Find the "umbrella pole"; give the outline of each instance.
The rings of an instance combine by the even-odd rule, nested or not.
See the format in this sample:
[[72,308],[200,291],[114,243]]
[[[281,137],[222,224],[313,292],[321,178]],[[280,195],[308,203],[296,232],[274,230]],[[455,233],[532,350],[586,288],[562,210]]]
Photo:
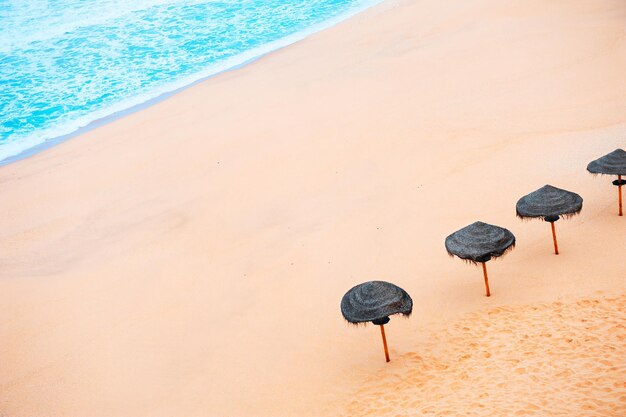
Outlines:
[[622,176],[620,175],[618,175],[618,191],[619,211],[619,216],[623,216],[622,203]]
[[390,360],[387,343],[385,334],[384,325],[380,325],[380,327],[383,343],[386,360],[386,362],[390,362]]
[[488,279],[488,276],[485,262],[482,262],[482,266],[484,277],[486,292],[486,296],[489,297],[490,297],[490,291]]
[[552,231],[553,240],[555,252],[556,255],[560,254],[559,253],[556,235],[554,222],[550,222]]

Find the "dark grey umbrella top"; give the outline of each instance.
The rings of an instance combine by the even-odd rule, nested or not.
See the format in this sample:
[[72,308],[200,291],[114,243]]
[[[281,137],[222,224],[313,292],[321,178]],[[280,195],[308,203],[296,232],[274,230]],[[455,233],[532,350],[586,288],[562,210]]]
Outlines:
[[581,196],[575,193],[568,191],[549,185],[545,186],[521,198],[517,203],[516,208],[517,216],[524,218],[542,218],[549,221],[553,221],[561,216],[567,216],[574,215],[580,212],[582,208],[583,200]]
[[587,167],[588,171],[595,174],[618,175],[626,175],[626,151],[617,148],[616,150],[600,158],[589,163]]
[[515,236],[507,229],[478,221],[455,232],[448,236],[445,241],[445,246],[448,252],[451,256],[455,255],[462,259],[472,262],[486,262],[492,258],[501,256],[506,252],[514,247],[515,243]]
[[358,285],[352,288],[343,296],[340,306],[342,314],[346,320],[352,323],[359,323],[371,321],[381,321],[375,324],[385,324],[388,316],[399,313],[407,316],[411,314],[413,305],[412,300],[408,293],[401,288],[393,284],[382,281],[370,281]]

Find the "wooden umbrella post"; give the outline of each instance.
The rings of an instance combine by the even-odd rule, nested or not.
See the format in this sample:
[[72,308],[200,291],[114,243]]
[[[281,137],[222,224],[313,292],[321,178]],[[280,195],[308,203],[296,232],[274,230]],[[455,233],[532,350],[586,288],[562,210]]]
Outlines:
[[552,233],[554,246],[555,252],[556,255],[560,254],[559,253],[556,235],[554,222],[550,222],[551,226]]
[[486,290],[486,296],[489,297],[490,297],[490,291],[488,279],[488,276],[485,262],[482,262],[482,266],[484,277],[485,286]]
[[619,211],[619,216],[623,216],[622,201],[622,176],[620,175],[618,175],[618,191]]
[[385,334],[384,325],[381,324],[380,327],[382,337],[384,348],[385,355],[386,359],[386,362],[390,362],[390,360],[387,343]]

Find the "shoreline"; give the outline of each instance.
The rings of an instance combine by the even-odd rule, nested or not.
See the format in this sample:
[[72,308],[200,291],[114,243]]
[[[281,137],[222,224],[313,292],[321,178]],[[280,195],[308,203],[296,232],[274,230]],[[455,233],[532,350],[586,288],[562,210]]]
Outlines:
[[139,112],[163,101],[173,96],[220,74],[239,69],[261,58],[265,55],[281,49],[282,47],[250,59],[242,63],[199,79],[190,83],[173,90],[164,92],[152,98],[119,111],[115,111],[108,115],[94,120],[70,133],[44,140],[44,142],[31,147],[13,156],[0,160],[0,168],[6,165],[28,158],[66,141],[85,134],[100,127],[116,121],[137,112]]
[[[71,139],[118,119],[147,108],[198,84],[223,73],[239,69],[267,55],[297,43],[315,34],[333,27],[369,9],[378,6],[386,0],[368,0],[368,2],[360,7],[354,7],[334,17],[289,35],[285,37],[241,53],[222,62],[213,64],[205,69],[155,89],[153,93],[146,93],[127,98],[123,101],[110,107],[110,112],[102,117],[97,117],[75,128],[70,132],[48,138],[15,154],[0,160],[0,167],[29,157]],[[90,119],[88,114],[66,124],[74,124],[85,118]],[[101,113],[104,109],[92,111],[91,115]],[[128,105],[122,104],[128,102],[132,103],[140,99],[138,103]],[[27,136],[21,140],[28,140]]]
[[[604,301],[626,293],[625,218],[617,216],[617,196],[609,178],[588,174],[587,163],[626,144],[626,4],[613,0],[578,0],[558,3],[481,0],[464,3],[392,1],[371,8],[342,23],[234,71],[224,72],[134,113],[0,169],[3,198],[0,205],[0,329],[0,414],[21,417],[46,414],[68,417],[283,416],[320,417],[372,413],[399,415],[427,412],[431,399],[421,391],[421,357],[447,369],[427,369],[440,383],[429,386],[445,400],[453,400],[458,387],[474,403],[473,380],[503,400],[500,409],[525,407],[505,392],[509,380],[501,365],[524,355],[510,392],[522,392],[535,376],[552,387],[563,376],[543,372],[542,337],[558,348],[584,335],[584,325],[593,326],[594,351],[606,356],[601,318],[621,319],[622,300]],[[349,326],[340,314],[339,301],[349,288],[368,280],[384,280],[402,287],[413,298],[413,313],[407,320],[393,318],[385,329],[392,362],[385,363],[377,326]],[[478,220],[510,229],[517,239],[515,249],[489,266],[490,298],[485,297],[482,270],[448,256],[443,243],[447,235]],[[517,199],[547,184],[578,193],[585,199],[581,215],[557,222],[560,255],[555,256],[549,224],[521,221],[514,213]],[[570,387],[558,392],[545,390],[545,400],[558,399],[575,408],[586,406],[593,392]],[[520,356],[513,344],[494,354],[516,329],[518,316],[530,319],[521,326],[530,343]],[[469,343],[484,343],[494,362],[462,357]],[[603,396],[602,408],[623,409],[624,386]],[[578,349],[571,349],[571,362],[559,364],[574,370],[590,362]],[[447,401],[452,414],[467,414],[464,401]],[[603,364],[608,383],[624,370]],[[579,324],[579,333],[569,335],[570,323]],[[464,362],[481,364],[465,373]]]

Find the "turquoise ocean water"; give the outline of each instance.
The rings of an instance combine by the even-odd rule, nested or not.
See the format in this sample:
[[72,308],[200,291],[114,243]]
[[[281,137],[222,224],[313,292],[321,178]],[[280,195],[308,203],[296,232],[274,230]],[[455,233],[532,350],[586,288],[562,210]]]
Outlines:
[[381,0],[120,0],[0,0],[0,161],[60,136],[70,134],[96,120],[137,105],[216,73],[238,65],[265,53],[294,42],[376,3]]

